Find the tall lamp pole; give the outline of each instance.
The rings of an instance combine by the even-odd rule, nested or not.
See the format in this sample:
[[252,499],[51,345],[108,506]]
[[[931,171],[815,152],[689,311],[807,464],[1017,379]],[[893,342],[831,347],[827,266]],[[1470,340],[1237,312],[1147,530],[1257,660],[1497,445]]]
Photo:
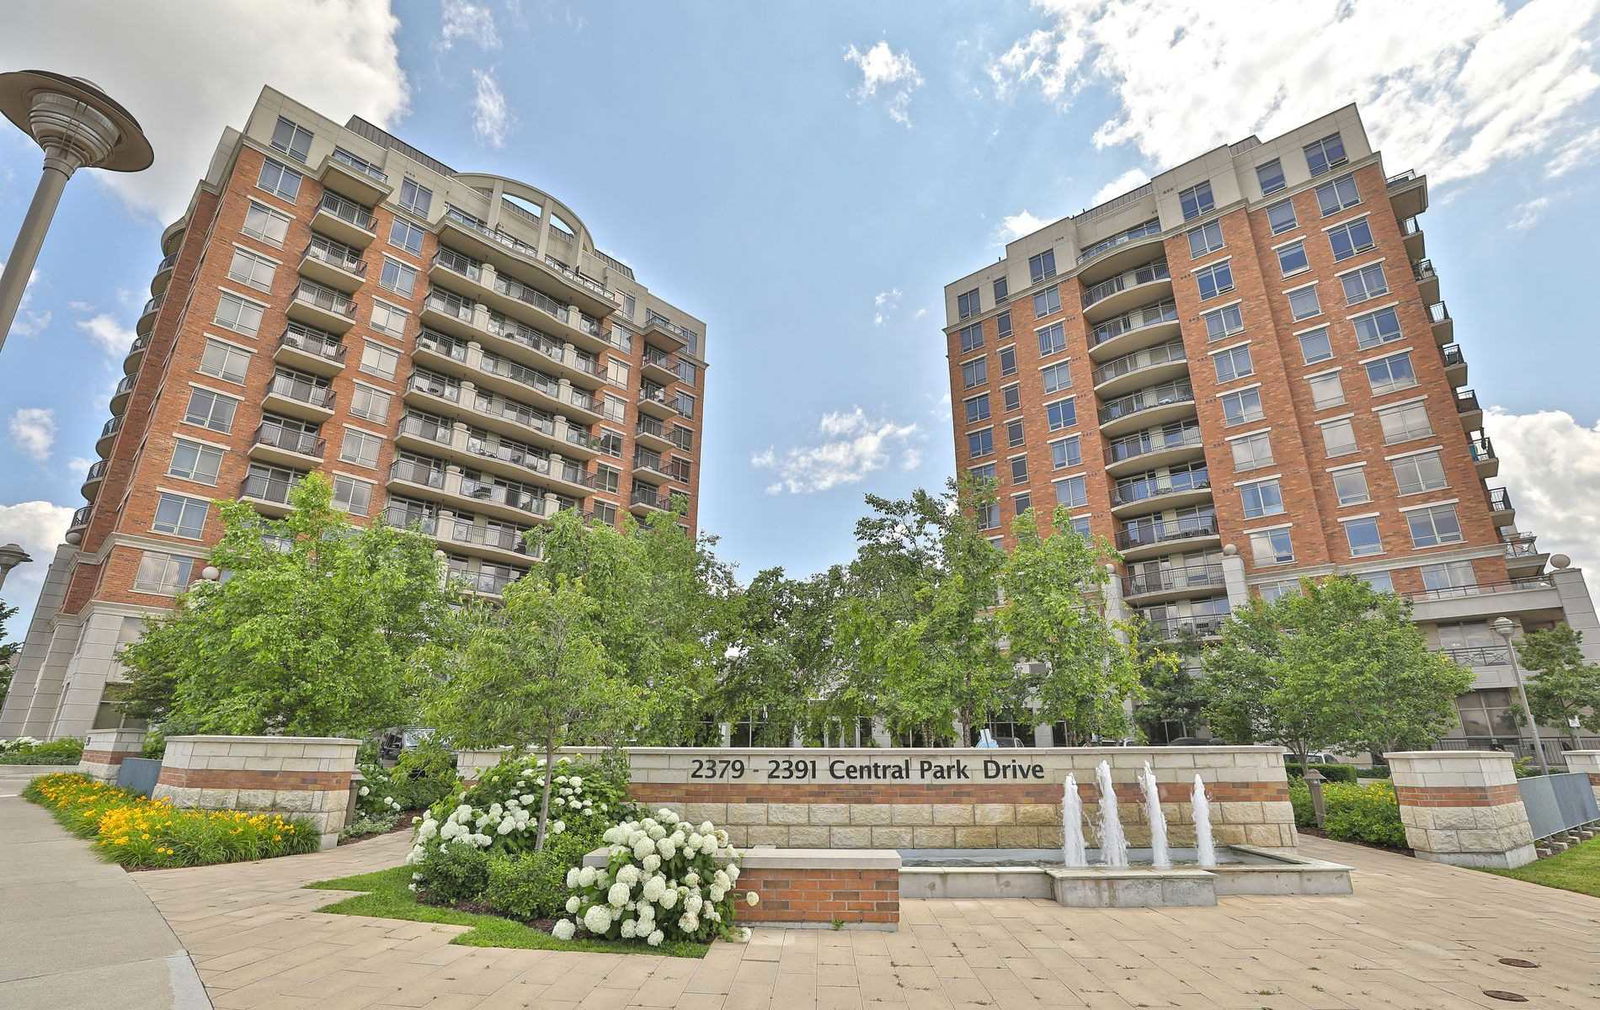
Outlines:
[[51,72],[34,70],[0,74],[0,113],[38,142],[44,153],[42,175],[0,279],[0,349],[9,331],[66,183],[78,168],[87,166],[122,172],[138,172],[150,166],[154,154],[136,119],[92,82]]
[[1528,720],[1532,735],[1533,743],[1542,773],[1547,776],[1551,773],[1547,757],[1543,749],[1537,721],[1532,712],[1528,702],[1523,675],[1512,638],[1516,626],[1511,620],[1503,616],[1491,621],[1491,628],[1505,641],[1522,708]]

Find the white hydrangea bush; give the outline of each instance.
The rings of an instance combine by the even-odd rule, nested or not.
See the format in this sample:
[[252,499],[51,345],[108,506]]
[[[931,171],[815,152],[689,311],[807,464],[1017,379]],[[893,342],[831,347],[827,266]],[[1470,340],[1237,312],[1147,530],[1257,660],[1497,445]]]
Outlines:
[[24,750],[38,745],[41,741],[30,736],[20,736],[10,740],[0,739],[0,754],[13,751]]
[[738,890],[739,850],[729,845],[727,832],[705,821],[696,826],[664,808],[654,816],[618,823],[602,835],[611,855],[606,868],[574,867],[568,871],[566,884],[573,892],[566,902],[567,917],[555,922],[552,934],[563,941],[577,936],[638,941],[655,947],[668,940],[705,942],[717,936],[745,937],[733,924],[737,902],[758,903],[756,892]]

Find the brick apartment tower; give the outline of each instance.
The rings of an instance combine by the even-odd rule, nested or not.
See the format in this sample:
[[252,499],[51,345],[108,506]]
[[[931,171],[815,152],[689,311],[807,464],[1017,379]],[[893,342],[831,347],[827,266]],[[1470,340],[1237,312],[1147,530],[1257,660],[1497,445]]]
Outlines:
[[241,131],[226,130],[184,216],[166,229],[151,290],[83,490],[86,498],[50,568],[0,720],[0,736],[62,737],[119,723],[117,650],[207,569],[207,549],[221,534],[215,499],[239,497],[269,515],[282,515],[292,482],[312,470],[328,474],[339,506],[363,521],[380,516],[433,534],[454,576],[473,590],[494,597],[530,564],[521,533],[566,508],[610,522],[687,502],[686,524],[695,528],[705,365],[704,325],[640,286],[630,268],[600,251],[579,217],[557,199],[525,183],[492,175],[459,173],[357,117],[342,126],[267,87]]
[[1151,183],[1008,244],[1004,258],[946,287],[947,338],[958,467],[999,482],[999,504],[983,521],[1009,547],[1011,522],[1032,503],[1042,515],[1065,503],[1080,530],[1106,537],[1125,558],[1109,603],[1116,612],[1139,612],[1169,638],[1189,629],[1208,636],[1253,593],[1273,597],[1305,577],[1348,572],[1410,597],[1431,643],[1477,671],[1477,688],[1459,701],[1458,739],[1515,746],[1520,734],[1510,713],[1514,682],[1508,650],[1489,622],[1506,615],[1526,632],[1564,620],[1586,634],[1585,650],[1600,658],[1600,629],[1580,572],[1534,546],[1533,535],[1515,530],[1513,505],[1503,488],[1485,486],[1499,467],[1475,393],[1463,388],[1468,368],[1425,250],[1426,178],[1411,172],[1388,177],[1352,105],[1265,142],[1251,136],[1158,174]]

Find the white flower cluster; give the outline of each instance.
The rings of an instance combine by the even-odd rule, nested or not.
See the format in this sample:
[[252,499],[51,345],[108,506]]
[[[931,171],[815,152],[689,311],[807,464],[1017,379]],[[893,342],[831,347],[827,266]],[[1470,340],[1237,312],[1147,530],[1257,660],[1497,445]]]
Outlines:
[[[401,804],[391,796],[385,795],[380,801],[383,808],[397,813],[401,811]],[[358,791],[359,797],[366,799],[373,795],[370,786],[362,785]]]
[[28,736],[20,736],[11,740],[0,740],[0,753],[29,748],[40,743],[39,739]]
[[[651,818],[621,823],[607,830],[602,838],[610,847],[610,861],[605,869],[588,866],[568,870],[566,885],[574,891],[564,906],[570,918],[559,919],[551,932],[559,939],[571,939],[580,929],[595,937],[643,941],[654,947],[668,939],[701,941],[732,928],[734,891],[740,873],[738,850],[729,845],[727,832],[706,821],[696,826],[664,808]],[[746,901],[755,905],[756,894],[748,891]]]
[[[531,849],[535,843],[544,777],[544,760],[540,758],[509,767],[507,772],[496,771],[493,795],[505,796],[482,807],[468,801],[476,797],[482,804],[481,787],[460,793],[455,807],[443,813],[437,807],[426,812],[417,826],[407,864],[424,864],[429,853],[452,844],[468,844],[477,848],[516,851]],[[557,760],[551,791],[546,830],[548,837],[567,831],[567,818],[599,816],[606,812],[609,805],[586,794],[582,775],[560,773],[560,768],[570,761],[565,756]]]

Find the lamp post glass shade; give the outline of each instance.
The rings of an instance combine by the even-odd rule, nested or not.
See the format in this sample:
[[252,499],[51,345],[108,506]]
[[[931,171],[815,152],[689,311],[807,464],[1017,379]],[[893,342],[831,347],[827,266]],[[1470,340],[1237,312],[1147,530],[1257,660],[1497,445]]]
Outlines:
[[3,587],[6,577],[13,568],[22,563],[33,560],[18,544],[14,542],[0,545],[0,587]]

